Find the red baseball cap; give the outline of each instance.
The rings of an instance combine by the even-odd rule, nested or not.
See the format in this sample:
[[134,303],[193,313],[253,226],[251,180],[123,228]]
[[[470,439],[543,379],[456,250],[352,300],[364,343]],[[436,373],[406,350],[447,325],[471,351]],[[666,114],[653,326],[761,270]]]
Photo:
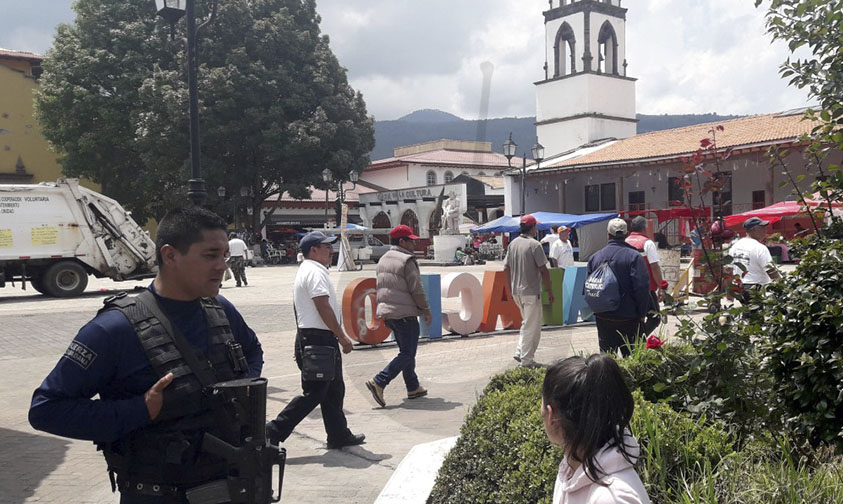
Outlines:
[[528,214],[521,217],[520,222],[520,224],[524,225],[533,226],[537,224],[537,219],[533,216]]
[[394,239],[403,238],[407,238],[415,240],[420,238],[415,235],[410,227],[406,225],[398,225],[393,228],[390,232],[390,237]]

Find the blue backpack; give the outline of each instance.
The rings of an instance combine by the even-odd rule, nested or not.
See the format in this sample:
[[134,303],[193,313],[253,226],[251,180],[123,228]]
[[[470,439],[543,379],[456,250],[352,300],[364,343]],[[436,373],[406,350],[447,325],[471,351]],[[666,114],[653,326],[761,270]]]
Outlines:
[[621,293],[620,287],[616,277],[609,263],[614,257],[614,253],[607,261],[602,263],[593,270],[586,278],[584,286],[584,294],[586,302],[592,311],[597,314],[601,313],[615,311],[620,307]]

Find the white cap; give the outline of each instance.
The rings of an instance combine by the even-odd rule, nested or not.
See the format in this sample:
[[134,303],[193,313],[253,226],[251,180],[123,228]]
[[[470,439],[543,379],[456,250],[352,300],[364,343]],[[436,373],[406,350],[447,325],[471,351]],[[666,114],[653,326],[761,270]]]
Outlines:
[[607,230],[609,235],[613,237],[624,237],[628,234],[628,230],[626,221],[620,218],[614,218],[609,221]]

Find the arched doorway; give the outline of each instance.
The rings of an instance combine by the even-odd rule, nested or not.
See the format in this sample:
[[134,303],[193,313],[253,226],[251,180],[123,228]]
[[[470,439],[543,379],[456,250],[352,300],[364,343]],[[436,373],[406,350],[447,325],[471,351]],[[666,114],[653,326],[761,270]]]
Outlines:
[[405,225],[411,228],[414,234],[419,235],[419,223],[418,218],[414,211],[407,209],[402,215],[401,220],[401,224]]
[[381,211],[377,214],[376,214],[372,220],[372,229],[384,229],[383,234],[375,234],[374,236],[381,240],[383,242],[387,244],[389,243],[389,231],[391,228],[391,222],[389,216],[383,211]]
[[431,237],[438,234],[439,229],[440,229],[442,213],[443,213],[441,208],[436,208],[430,212],[428,223],[428,231]]

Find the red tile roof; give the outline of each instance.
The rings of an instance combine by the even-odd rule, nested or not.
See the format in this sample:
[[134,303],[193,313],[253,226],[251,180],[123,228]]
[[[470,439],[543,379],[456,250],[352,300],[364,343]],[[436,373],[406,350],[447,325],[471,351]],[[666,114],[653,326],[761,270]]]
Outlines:
[[717,148],[742,147],[795,141],[802,134],[809,133],[817,123],[802,120],[803,114],[799,112],[753,116],[725,121],[708,123],[647,133],[608,143],[604,147],[580,156],[564,156],[564,159],[543,164],[540,170],[612,164],[623,164],[661,159],[682,157],[694,152],[700,147],[700,140],[712,136],[708,131],[719,125],[723,126],[723,131],[716,131]]
[[445,149],[441,149],[396,157],[392,157],[375,161],[369,165],[370,169],[392,164],[411,164],[456,165],[487,167],[497,167],[504,168],[509,166],[506,158],[503,154],[491,152],[480,152],[460,151]]
[[32,61],[39,62],[44,59],[44,56],[35,53],[23,51],[18,51],[0,48],[0,58],[8,58],[28,60]]

